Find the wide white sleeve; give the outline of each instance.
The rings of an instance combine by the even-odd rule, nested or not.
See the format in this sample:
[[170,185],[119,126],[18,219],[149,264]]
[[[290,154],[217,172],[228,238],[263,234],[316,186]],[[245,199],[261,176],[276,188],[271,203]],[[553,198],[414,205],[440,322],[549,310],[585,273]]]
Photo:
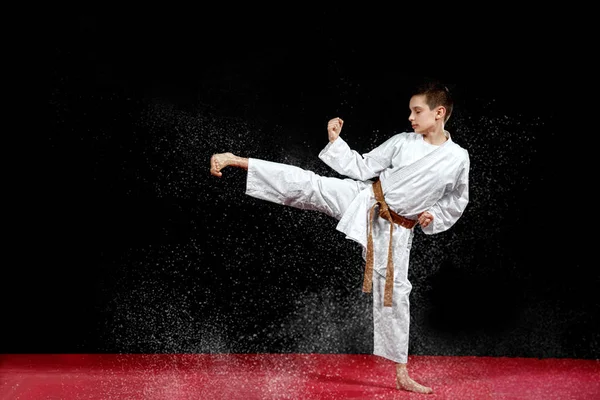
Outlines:
[[319,153],[319,158],[335,171],[341,174],[351,178],[363,181],[376,177],[382,171],[391,166],[393,156],[396,151],[399,135],[395,135],[387,140],[382,144],[371,151],[362,155],[351,149],[347,143],[339,136],[334,142],[328,143],[326,147]]
[[462,215],[469,201],[469,178],[470,162],[468,154],[465,150],[466,157],[460,170],[456,184],[453,190],[447,193],[427,211],[433,215],[433,223],[422,229],[424,233],[429,235],[439,233],[447,230],[455,224]]

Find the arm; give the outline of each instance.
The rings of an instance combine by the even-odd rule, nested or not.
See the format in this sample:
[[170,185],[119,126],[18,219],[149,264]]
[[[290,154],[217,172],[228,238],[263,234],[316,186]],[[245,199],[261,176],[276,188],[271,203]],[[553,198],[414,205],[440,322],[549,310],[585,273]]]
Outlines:
[[379,146],[371,151],[362,155],[355,151],[350,149],[347,143],[339,136],[343,123],[342,119],[335,118],[329,121],[328,126],[329,144],[319,153],[319,158],[338,173],[354,179],[363,180],[367,180],[376,177],[384,170],[392,165],[391,161],[396,150],[399,136],[395,135]]
[[468,154],[461,169],[454,189],[446,194],[427,211],[419,215],[419,222],[424,233],[429,234],[439,233],[448,230],[461,217],[469,201],[469,175],[470,163]]

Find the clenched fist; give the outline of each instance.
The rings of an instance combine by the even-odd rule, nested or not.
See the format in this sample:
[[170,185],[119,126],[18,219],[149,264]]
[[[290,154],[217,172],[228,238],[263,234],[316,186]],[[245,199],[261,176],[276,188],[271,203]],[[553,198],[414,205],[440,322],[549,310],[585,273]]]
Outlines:
[[329,121],[327,125],[328,136],[330,142],[334,142],[339,136],[341,132],[343,124],[343,120],[337,117],[330,120]]
[[434,218],[432,214],[426,211],[418,215],[418,221],[420,225],[424,228],[426,227],[432,223]]

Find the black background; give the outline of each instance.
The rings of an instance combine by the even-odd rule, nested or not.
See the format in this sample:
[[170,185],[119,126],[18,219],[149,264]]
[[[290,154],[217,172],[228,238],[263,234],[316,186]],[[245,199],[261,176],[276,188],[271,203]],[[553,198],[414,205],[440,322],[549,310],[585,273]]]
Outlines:
[[39,134],[42,152],[33,154],[29,176],[19,184],[20,205],[8,211],[17,222],[10,232],[9,248],[19,254],[3,267],[3,352],[371,352],[372,342],[371,297],[360,292],[363,263],[359,247],[335,230],[335,221],[323,215],[262,202],[244,195],[244,171],[228,168],[221,180],[208,174],[210,154],[223,151],[297,165],[321,174],[337,176],[316,157],[327,141],[326,122],[337,115],[345,120],[343,136],[353,149],[365,153],[394,133],[408,130],[408,87],[422,77],[437,77],[454,89],[458,105],[447,128],[471,156],[471,201],[462,219],[450,231],[426,238],[417,228],[411,262],[411,354],[430,354],[599,358],[597,271],[580,250],[588,239],[576,210],[588,209],[575,194],[582,185],[563,177],[566,170],[587,168],[574,154],[576,137],[564,137],[557,118],[568,102],[569,86],[580,78],[563,70],[546,42],[537,42],[535,32],[514,37],[484,35],[486,46],[472,42],[482,28],[475,28],[470,41],[417,28],[411,20],[369,16],[319,10],[275,11],[275,16],[260,13],[199,11],[83,12],[49,18],[40,36],[47,47],[44,128]]

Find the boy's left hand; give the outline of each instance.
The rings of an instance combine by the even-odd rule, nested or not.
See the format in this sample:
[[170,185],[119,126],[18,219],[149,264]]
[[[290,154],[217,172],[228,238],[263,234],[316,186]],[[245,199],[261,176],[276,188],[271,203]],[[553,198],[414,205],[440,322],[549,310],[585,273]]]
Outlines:
[[428,226],[433,220],[433,215],[426,211],[418,215],[418,223],[424,228]]

